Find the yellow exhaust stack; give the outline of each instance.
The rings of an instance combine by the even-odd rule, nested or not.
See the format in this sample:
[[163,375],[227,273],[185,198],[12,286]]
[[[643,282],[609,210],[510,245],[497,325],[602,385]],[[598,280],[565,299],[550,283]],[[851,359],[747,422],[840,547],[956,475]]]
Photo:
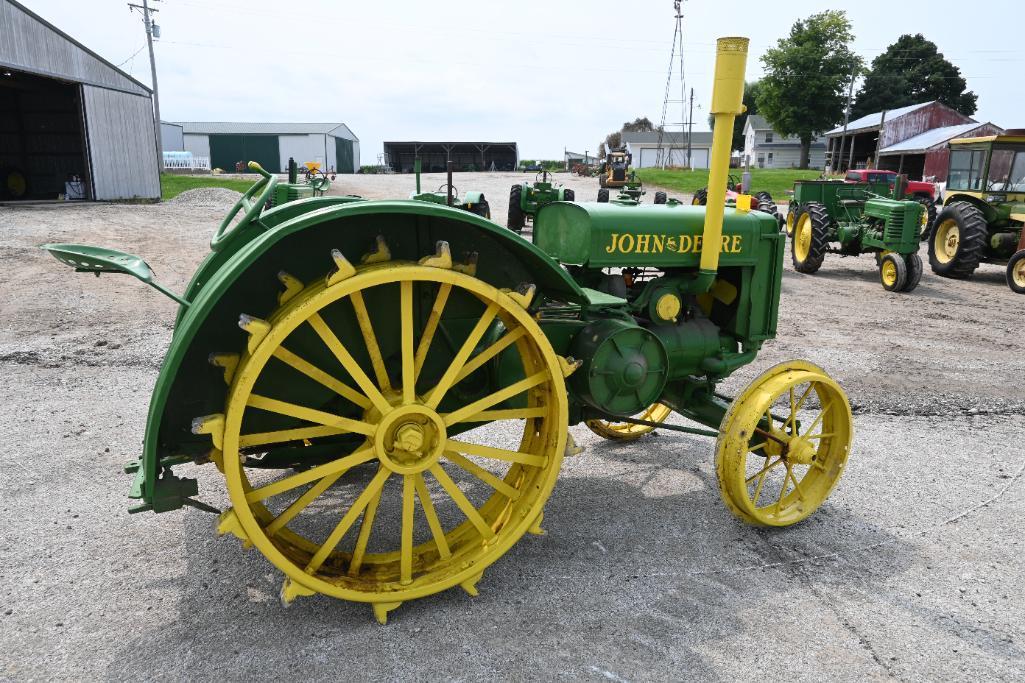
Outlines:
[[718,38],[711,111],[714,121],[706,211],[703,233],[700,272],[710,287],[718,268],[727,182],[735,117],[745,111],[743,103],[744,82],[749,39],[741,37]]

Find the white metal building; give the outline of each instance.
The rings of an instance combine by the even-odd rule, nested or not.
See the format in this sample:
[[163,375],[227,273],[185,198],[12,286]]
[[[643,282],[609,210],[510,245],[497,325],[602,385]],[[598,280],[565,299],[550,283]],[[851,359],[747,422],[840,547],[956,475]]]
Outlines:
[[267,171],[278,173],[286,171],[289,158],[293,158],[300,166],[306,162],[319,162],[325,170],[334,168],[338,173],[356,173],[360,165],[359,140],[344,123],[256,123],[234,122],[180,122],[184,136],[184,150],[196,156],[209,158],[211,167],[232,172],[238,162],[258,161]]
[[[665,166],[680,167],[687,167],[688,142],[686,133],[676,132],[666,132],[662,134],[660,152],[659,143],[659,132],[623,132],[622,143],[628,144],[633,155],[633,167],[641,168],[662,166],[662,156],[666,158]],[[697,169],[708,169],[712,137],[712,132],[694,132],[690,141],[690,167]]]
[[0,0],[0,199],[56,199],[60,195],[100,200],[157,199],[160,193],[151,90],[15,0]]

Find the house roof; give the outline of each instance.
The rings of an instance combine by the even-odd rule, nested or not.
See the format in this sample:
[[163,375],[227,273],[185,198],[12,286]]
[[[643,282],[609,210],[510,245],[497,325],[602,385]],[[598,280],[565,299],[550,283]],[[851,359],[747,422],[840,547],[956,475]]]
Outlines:
[[[626,132],[622,133],[622,139],[623,143],[639,144],[650,143],[658,144],[660,133],[657,131],[646,131],[644,132]],[[687,134],[680,132],[665,132],[661,134],[663,144],[677,146],[687,144]],[[712,141],[712,132],[693,132],[691,140],[692,144],[705,145],[710,145]]]
[[756,130],[771,130],[772,128],[764,117],[756,114],[752,114],[747,117],[745,127],[749,126]]
[[880,150],[880,156],[887,155],[917,153],[922,153],[931,148],[942,145],[955,138],[963,137],[972,131],[991,124],[974,122],[943,127],[930,130]]
[[281,135],[326,134],[358,140],[351,130],[343,123],[243,122],[175,122],[181,125],[185,134],[277,134]]
[[[846,130],[848,134],[856,132],[881,128],[883,120],[882,119],[884,112],[880,111],[869,114],[848,122]],[[899,117],[932,104],[935,101],[930,101],[884,111],[887,122],[893,120]],[[845,126],[841,125],[825,133],[826,136],[839,135],[843,134]]]

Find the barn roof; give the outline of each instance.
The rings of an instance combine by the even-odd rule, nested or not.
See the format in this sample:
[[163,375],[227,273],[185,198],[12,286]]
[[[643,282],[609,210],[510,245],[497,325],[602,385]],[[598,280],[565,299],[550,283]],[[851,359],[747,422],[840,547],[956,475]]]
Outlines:
[[[882,125],[882,119],[884,112],[880,111],[869,114],[849,122],[846,129],[848,134],[880,128]],[[932,101],[910,105],[885,111],[885,115],[886,121],[890,121],[907,114],[927,106],[933,103]],[[843,124],[823,134],[827,136],[843,134],[844,130]]]
[[880,150],[880,156],[886,155],[923,153],[931,148],[942,145],[953,139],[964,136],[972,131],[992,124],[973,122],[962,124],[943,127],[930,130]]
[[176,122],[182,127],[185,134],[256,134],[281,135],[326,134],[358,140],[349,128],[343,123],[261,122]]

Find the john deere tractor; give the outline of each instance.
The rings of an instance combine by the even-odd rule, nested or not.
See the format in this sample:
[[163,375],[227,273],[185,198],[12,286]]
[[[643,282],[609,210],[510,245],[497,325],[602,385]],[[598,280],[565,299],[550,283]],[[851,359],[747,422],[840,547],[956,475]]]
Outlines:
[[527,221],[532,222],[540,208],[551,202],[560,201],[574,201],[576,195],[572,189],[564,188],[550,180],[551,174],[546,170],[541,170],[533,183],[516,184],[511,187],[507,220],[507,228],[517,233],[521,232]]
[[[827,252],[849,257],[872,252],[876,257],[881,285],[888,291],[909,292],[917,288],[924,268],[918,252],[922,205],[915,200],[895,200],[875,194],[865,185],[826,181],[797,181],[794,191],[795,220],[791,242],[792,260],[796,271],[811,275],[819,270]],[[907,177],[898,176],[896,196],[904,196],[903,184]]]
[[[770,193],[764,191],[753,194],[754,206],[758,210],[773,216],[782,227],[783,221],[778,208]],[[726,206],[734,206],[739,195],[748,191],[741,187],[741,181],[735,176],[731,174],[727,178],[726,193]],[[692,205],[706,205],[708,198],[708,188],[699,188],[694,194],[691,201]]]
[[1025,136],[1025,130],[1014,134],[953,140],[950,144],[950,158],[944,206],[936,218],[929,241],[929,259],[933,272],[943,277],[963,279],[969,277],[981,263],[1006,264],[1006,282],[1015,293],[1025,293]]
[[[618,194],[615,198],[610,198],[610,193],[608,188],[599,188],[597,196],[597,202],[602,203],[608,203],[610,200],[621,203],[640,204],[642,196],[646,194],[642,181],[638,180],[634,171],[630,171],[625,182],[620,188]],[[655,191],[653,204],[667,204],[667,194],[663,191]]]
[[602,161],[599,167],[599,183],[601,188],[615,188],[624,187],[628,181],[628,176],[632,162],[632,155],[627,146],[613,148],[607,151],[606,156]]
[[[135,511],[165,512],[187,506],[213,512],[217,532],[256,550],[285,577],[279,594],[284,603],[317,593],[371,605],[381,624],[401,603],[457,587],[476,596],[483,575],[526,534],[543,534],[544,511],[565,457],[579,453],[568,427],[595,419],[715,438],[717,488],[731,513],[748,524],[781,527],[805,520],[826,500],[842,475],[851,448],[852,412],[843,390],[823,370],[806,361],[788,361],[766,370],[733,400],[718,390],[719,383],[750,362],[776,333],[785,239],[769,215],[724,207],[724,190],[734,118],[741,111],[748,39],[720,39],[711,109],[714,116],[712,187],[720,192],[703,207],[552,202],[539,209],[532,243],[481,216],[440,203],[404,200],[349,201],[329,196],[299,200],[264,210],[277,178],[263,177],[224,220],[188,289],[180,296],[157,284],[144,260],[121,252],[77,245],[45,245],[57,259],[80,272],[129,274],[171,296],[178,306],[177,323],[154,387],[143,441],[130,466]],[[229,503],[223,511],[199,497],[199,481],[187,475],[195,464],[221,472]],[[667,412],[657,403],[694,424],[657,423]],[[670,442],[683,456],[691,441]]]
[[453,162],[449,161],[447,165],[447,181],[435,191],[422,192],[421,187],[421,161],[418,157],[414,162],[415,184],[415,191],[410,195],[410,199],[418,201],[439,204],[461,209],[485,218],[491,219],[490,207],[483,193],[476,191],[469,191],[461,198],[457,189],[452,182]]

